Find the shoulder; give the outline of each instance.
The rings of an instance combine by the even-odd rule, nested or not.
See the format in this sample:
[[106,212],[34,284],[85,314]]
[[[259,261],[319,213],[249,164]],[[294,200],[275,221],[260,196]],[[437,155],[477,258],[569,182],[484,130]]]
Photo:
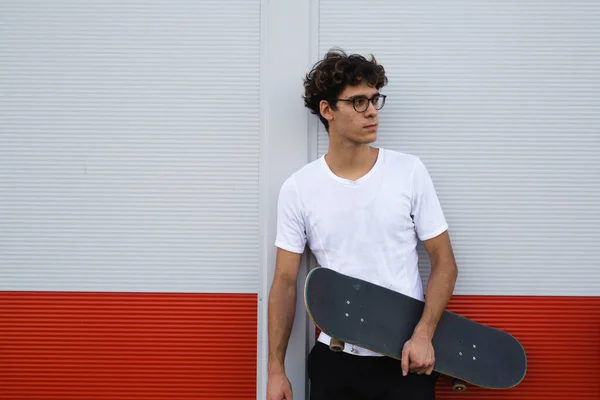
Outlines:
[[295,171],[286,178],[283,185],[287,187],[293,187],[297,192],[302,192],[309,188],[313,188],[321,179],[322,181],[324,175],[323,170],[323,160],[321,156],[315,160],[307,164]]
[[318,190],[316,189],[320,174],[319,158],[318,159],[307,164],[287,176],[280,187],[279,196],[280,205],[285,203],[294,204],[298,207],[302,207],[303,201],[308,195],[310,197],[311,191]]
[[395,171],[400,171],[408,173],[409,175],[413,173],[416,168],[423,164],[421,160],[418,156],[412,154],[390,149],[382,149],[384,152],[385,161],[385,165],[389,168],[391,168]]

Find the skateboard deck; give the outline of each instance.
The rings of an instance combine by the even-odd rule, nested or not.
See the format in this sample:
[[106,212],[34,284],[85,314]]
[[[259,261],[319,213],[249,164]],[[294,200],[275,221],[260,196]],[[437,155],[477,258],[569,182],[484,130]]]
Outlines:
[[[424,309],[424,302],[372,283],[345,275],[325,267],[317,267],[308,274],[305,284],[305,305],[310,318],[319,329],[332,337],[330,348],[335,351],[344,350],[343,342],[363,347],[381,354],[400,360],[404,343],[410,339]],[[465,390],[464,382],[480,387],[494,389],[504,389],[516,386],[523,380],[527,367],[527,359],[524,349],[517,339],[504,331],[481,324],[446,310],[440,320],[432,341],[435,354],[435,371],[455,379],[455,390]]]

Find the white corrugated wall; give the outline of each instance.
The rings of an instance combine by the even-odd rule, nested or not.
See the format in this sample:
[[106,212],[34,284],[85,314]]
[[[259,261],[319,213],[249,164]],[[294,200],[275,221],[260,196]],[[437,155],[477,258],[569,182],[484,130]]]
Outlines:
[[243,0],[207,1],[46,2],[45,1],[0,2],[0,290],[81,290],[257,293],[258,287],[259,229],[260,77],[260,2]]
[[[334,45],[365,55],[372,53],[386,68],[391,84],[382,90],[388,97],[385,108],[380,111],[380,135],[376,145],[419,155],[431,173],[448,220],[460,270],[455,294],[600,295],[600,245],[600,104],[600,3],[592,1],[511,1],[461,2],[435,1],[413,2],[320,0],[319,59]],[[327,138],[325,130],[319,125],[318,156],[327,151]],[[426,254],[421,250],[422,274],[426,281],[428,270]]]
[[259,353],[263,346],[259,339],[259,293],[265,269],[260,211],[263,160],[262,15],[260,0],[191,1],[187,0],[65,1],[0,1],[0,316],[0,398],[53,400],[110,398],[179,399],[207,400],[256,397]]

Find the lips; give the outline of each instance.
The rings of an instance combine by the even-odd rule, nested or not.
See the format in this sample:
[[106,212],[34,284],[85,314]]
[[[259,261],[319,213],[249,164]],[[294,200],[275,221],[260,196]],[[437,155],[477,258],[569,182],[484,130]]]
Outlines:
[[377,124],[372,124],[364,126],[364,128],[369,129],[377,127]]

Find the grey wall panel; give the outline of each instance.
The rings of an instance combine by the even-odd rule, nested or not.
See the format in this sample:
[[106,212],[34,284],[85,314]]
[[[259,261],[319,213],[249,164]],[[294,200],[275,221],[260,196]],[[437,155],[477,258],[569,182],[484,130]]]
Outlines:
[[[377,145],[418,155],[423,159],[433,178],[449,222],[460,271],[456,294],[596,295],[600,294],[600,245],[600,100],[600,4],[593,1],[512,1],[460,2],[436,1],[414,2],[321,0],[320,6],[319,56],[335,45],[365,55],[373,53],[386,68],[391,84],[382,91],[390,97],[380,115],[381,127]],[[328,145],[326,132],[320,127],[318,135],[318,156],[325,153]],[[421,269],[425,281],[429,272],[426,255],[421,248]]]
[[238,0],[192,2],[179,0],[156,2],[137,1],[92,3],[83,1],[53,2],[34,1],[0,2],[0,290],[48,290],[258,292],[259,225],[258,218],[260,128],[260,1]]

